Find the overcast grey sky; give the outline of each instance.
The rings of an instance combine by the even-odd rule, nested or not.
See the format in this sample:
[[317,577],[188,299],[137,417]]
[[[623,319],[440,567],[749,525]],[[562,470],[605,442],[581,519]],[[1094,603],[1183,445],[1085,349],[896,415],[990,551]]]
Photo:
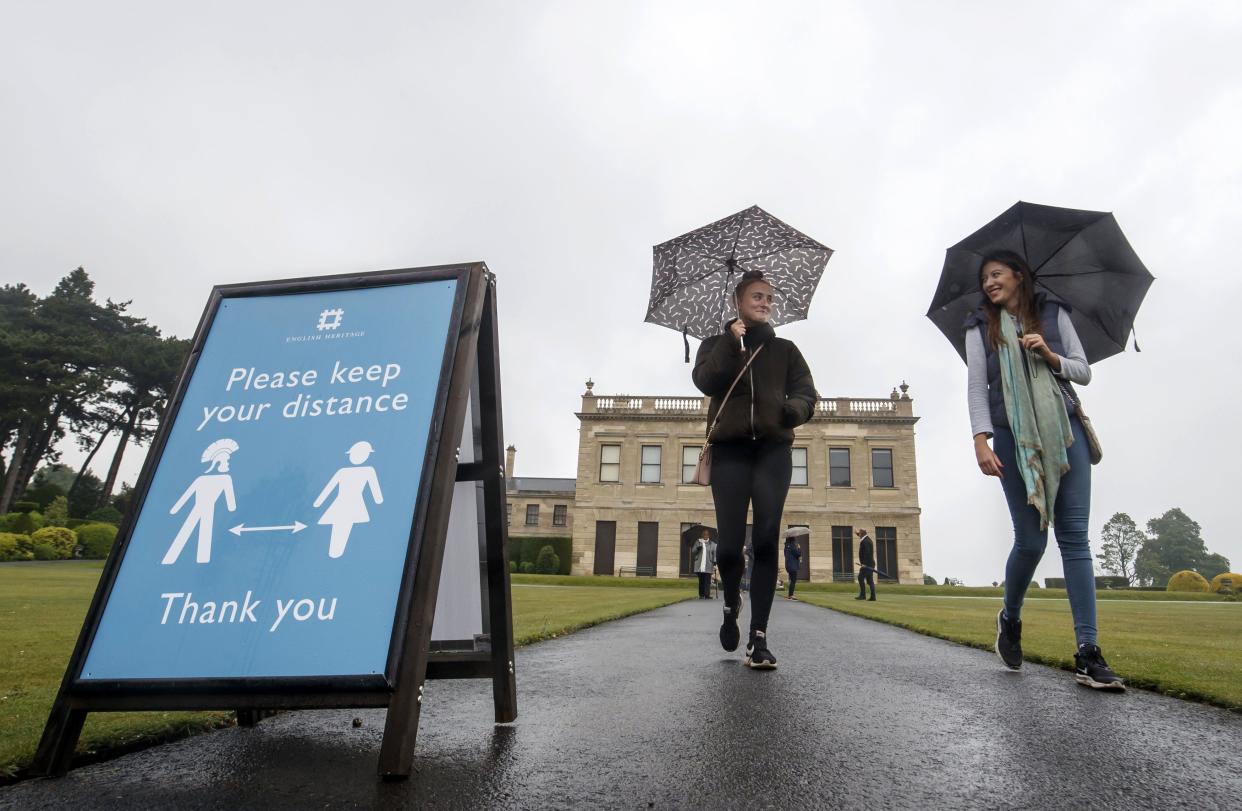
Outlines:
[[[808,321],[781,329],[803,349],[824,396],[883,397],[904,378],[915,397],[925,570],[979,584],[1001,579],[1012,532],[998,485],[975,468],[965,401],[965,368],[925,316],[946,248],[1018,200],[1113,212],[1156,279],[1136,324],[1142,349],[1101,362],[1083,396],[1107,452],[1094,474],[1092,534],[1117,510],[1144,522],[1177,505],[1202,524],[1207,546],[1242,566],[1237,513],[1240,387],[1233,325],[1242,282],[1234,237],[1242,223],[1242,3],[596,2],[313,3],[4,2],[0,7],[0,282],[24,281],[43,295],[71,268],[84,264],[105,296],[127,301],[167,333],[189,337],[212,284],[483,259],[498,276],[507,441],[516,444],[521,475],[574,476],[579,396],[589,375],[600,393],[692,393],[679,335],[644,322],[652,245],[755,203],[835,249]],[[1060,560],[1051,548],[1037,576],[1059,576]],[[132,481],[143,453],[134,451],[125,469]]]

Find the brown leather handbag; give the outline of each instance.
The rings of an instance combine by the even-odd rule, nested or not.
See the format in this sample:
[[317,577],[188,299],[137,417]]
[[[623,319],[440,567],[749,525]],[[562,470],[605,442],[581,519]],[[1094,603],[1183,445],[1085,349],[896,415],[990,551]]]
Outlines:
[[1070,402],[1075,406],[1076,412],[1083,427],[1087,442],[1091,465],[1097,465],[1102,459],[1102,447],[1090,419],[1085,413],[1080,399],[1070,383],[1060,378],[1056,378],[1062,391]]
[[711,486],[711,435],[719,421],[723,412],[724,408],[734,389],[753,361],[766,345],[766,343],[750,354],[749,358],[730,386],[717,411],[716,416],[706,433],[704,446],[700,453],[692,481],[693,483],[704,486]]

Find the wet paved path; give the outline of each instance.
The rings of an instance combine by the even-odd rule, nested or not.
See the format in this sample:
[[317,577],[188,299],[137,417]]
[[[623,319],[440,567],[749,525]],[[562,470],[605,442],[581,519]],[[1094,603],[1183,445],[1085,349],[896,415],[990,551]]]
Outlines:
[[741,654],[723,654],[715,640],[720,602],[685,602],[518,651],[519,720],[506,728],[491,725],[490,686],[483,682],[429,682],[413,777],[407,782],[385,783],[374,777],[384,711],[345,710],[287,713],[251,728],[217,731],[73,771],[63,779],[33,781],[0,790],[0,808],[322,808],[326,807],[545,808],[1104,808],[1235,807],[1242,790],[1242,716],[1135,690],[1123,695],[1104,695],[1076,686],[1068,673],[1028,664],[1017,674],[1002,670],[994,655],[779,598],[773,612],[772,639],[780,670],[754,673],[741,666]]

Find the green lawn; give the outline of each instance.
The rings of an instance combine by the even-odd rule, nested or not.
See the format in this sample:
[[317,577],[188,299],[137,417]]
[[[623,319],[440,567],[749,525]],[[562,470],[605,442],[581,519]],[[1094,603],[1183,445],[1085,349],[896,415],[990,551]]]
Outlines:
[[[1148,597],[1162,592],[1131,592],[1140,599],[1120,600],[1115,592],[1097,602],[1100,644],[1110,665],[1132,686],[1144,687],[1182,698],[1199,700],[1242,712],[1242,603],[1202,600],[1176,603]],[[995,616],[1001,605],[999,595],[989,599],[960,599],[881,587],[876,602],[853,600],[854,590],[797,590],[803,601],[991,651],[995,640]],[[1073,667],[1074,638],[1068,603],[1062,599],[1039,599],[1059,592],[1030,593],[1023,609],[1023,650],[1026,659],[1062,668]]]
[[[102,569],[100,561],[68,561],[64,562],[0,564],[0,660],[0,780],[14,777],[30,763]],[[693,597],[695,588],[688,583],[648,579],[624,581],[639,588],[618,588],[616,579],[519,576],[513,577],[514,632],[519,645]],[[227,712],[90,713],[78,746],[79,756],[146,744],[232,723],[232,714]],[[550,587],[546,584],[574,584],[567,587]]]

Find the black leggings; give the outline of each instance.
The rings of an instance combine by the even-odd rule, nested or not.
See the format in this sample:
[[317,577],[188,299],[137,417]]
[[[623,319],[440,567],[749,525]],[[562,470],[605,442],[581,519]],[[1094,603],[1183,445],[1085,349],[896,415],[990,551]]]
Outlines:
[[790,446],[779,442],[745,440],[719,444],[712,445],[712,491],[718,527],[717,561],[727,606],[739,606],[739,589],[745,563],[743,555],[748,507],[753,506],[753,526],[752,530],[753,566],[750,588],[751,600],[751,630],[766,630],[775,590],[778,566],[778,546],[783,508],[790,484],[792,471]]
[[792,597],[794,593],[798,576],[798,570],[794,569],[787,569],[788,581],[788,587],[787,596]]

